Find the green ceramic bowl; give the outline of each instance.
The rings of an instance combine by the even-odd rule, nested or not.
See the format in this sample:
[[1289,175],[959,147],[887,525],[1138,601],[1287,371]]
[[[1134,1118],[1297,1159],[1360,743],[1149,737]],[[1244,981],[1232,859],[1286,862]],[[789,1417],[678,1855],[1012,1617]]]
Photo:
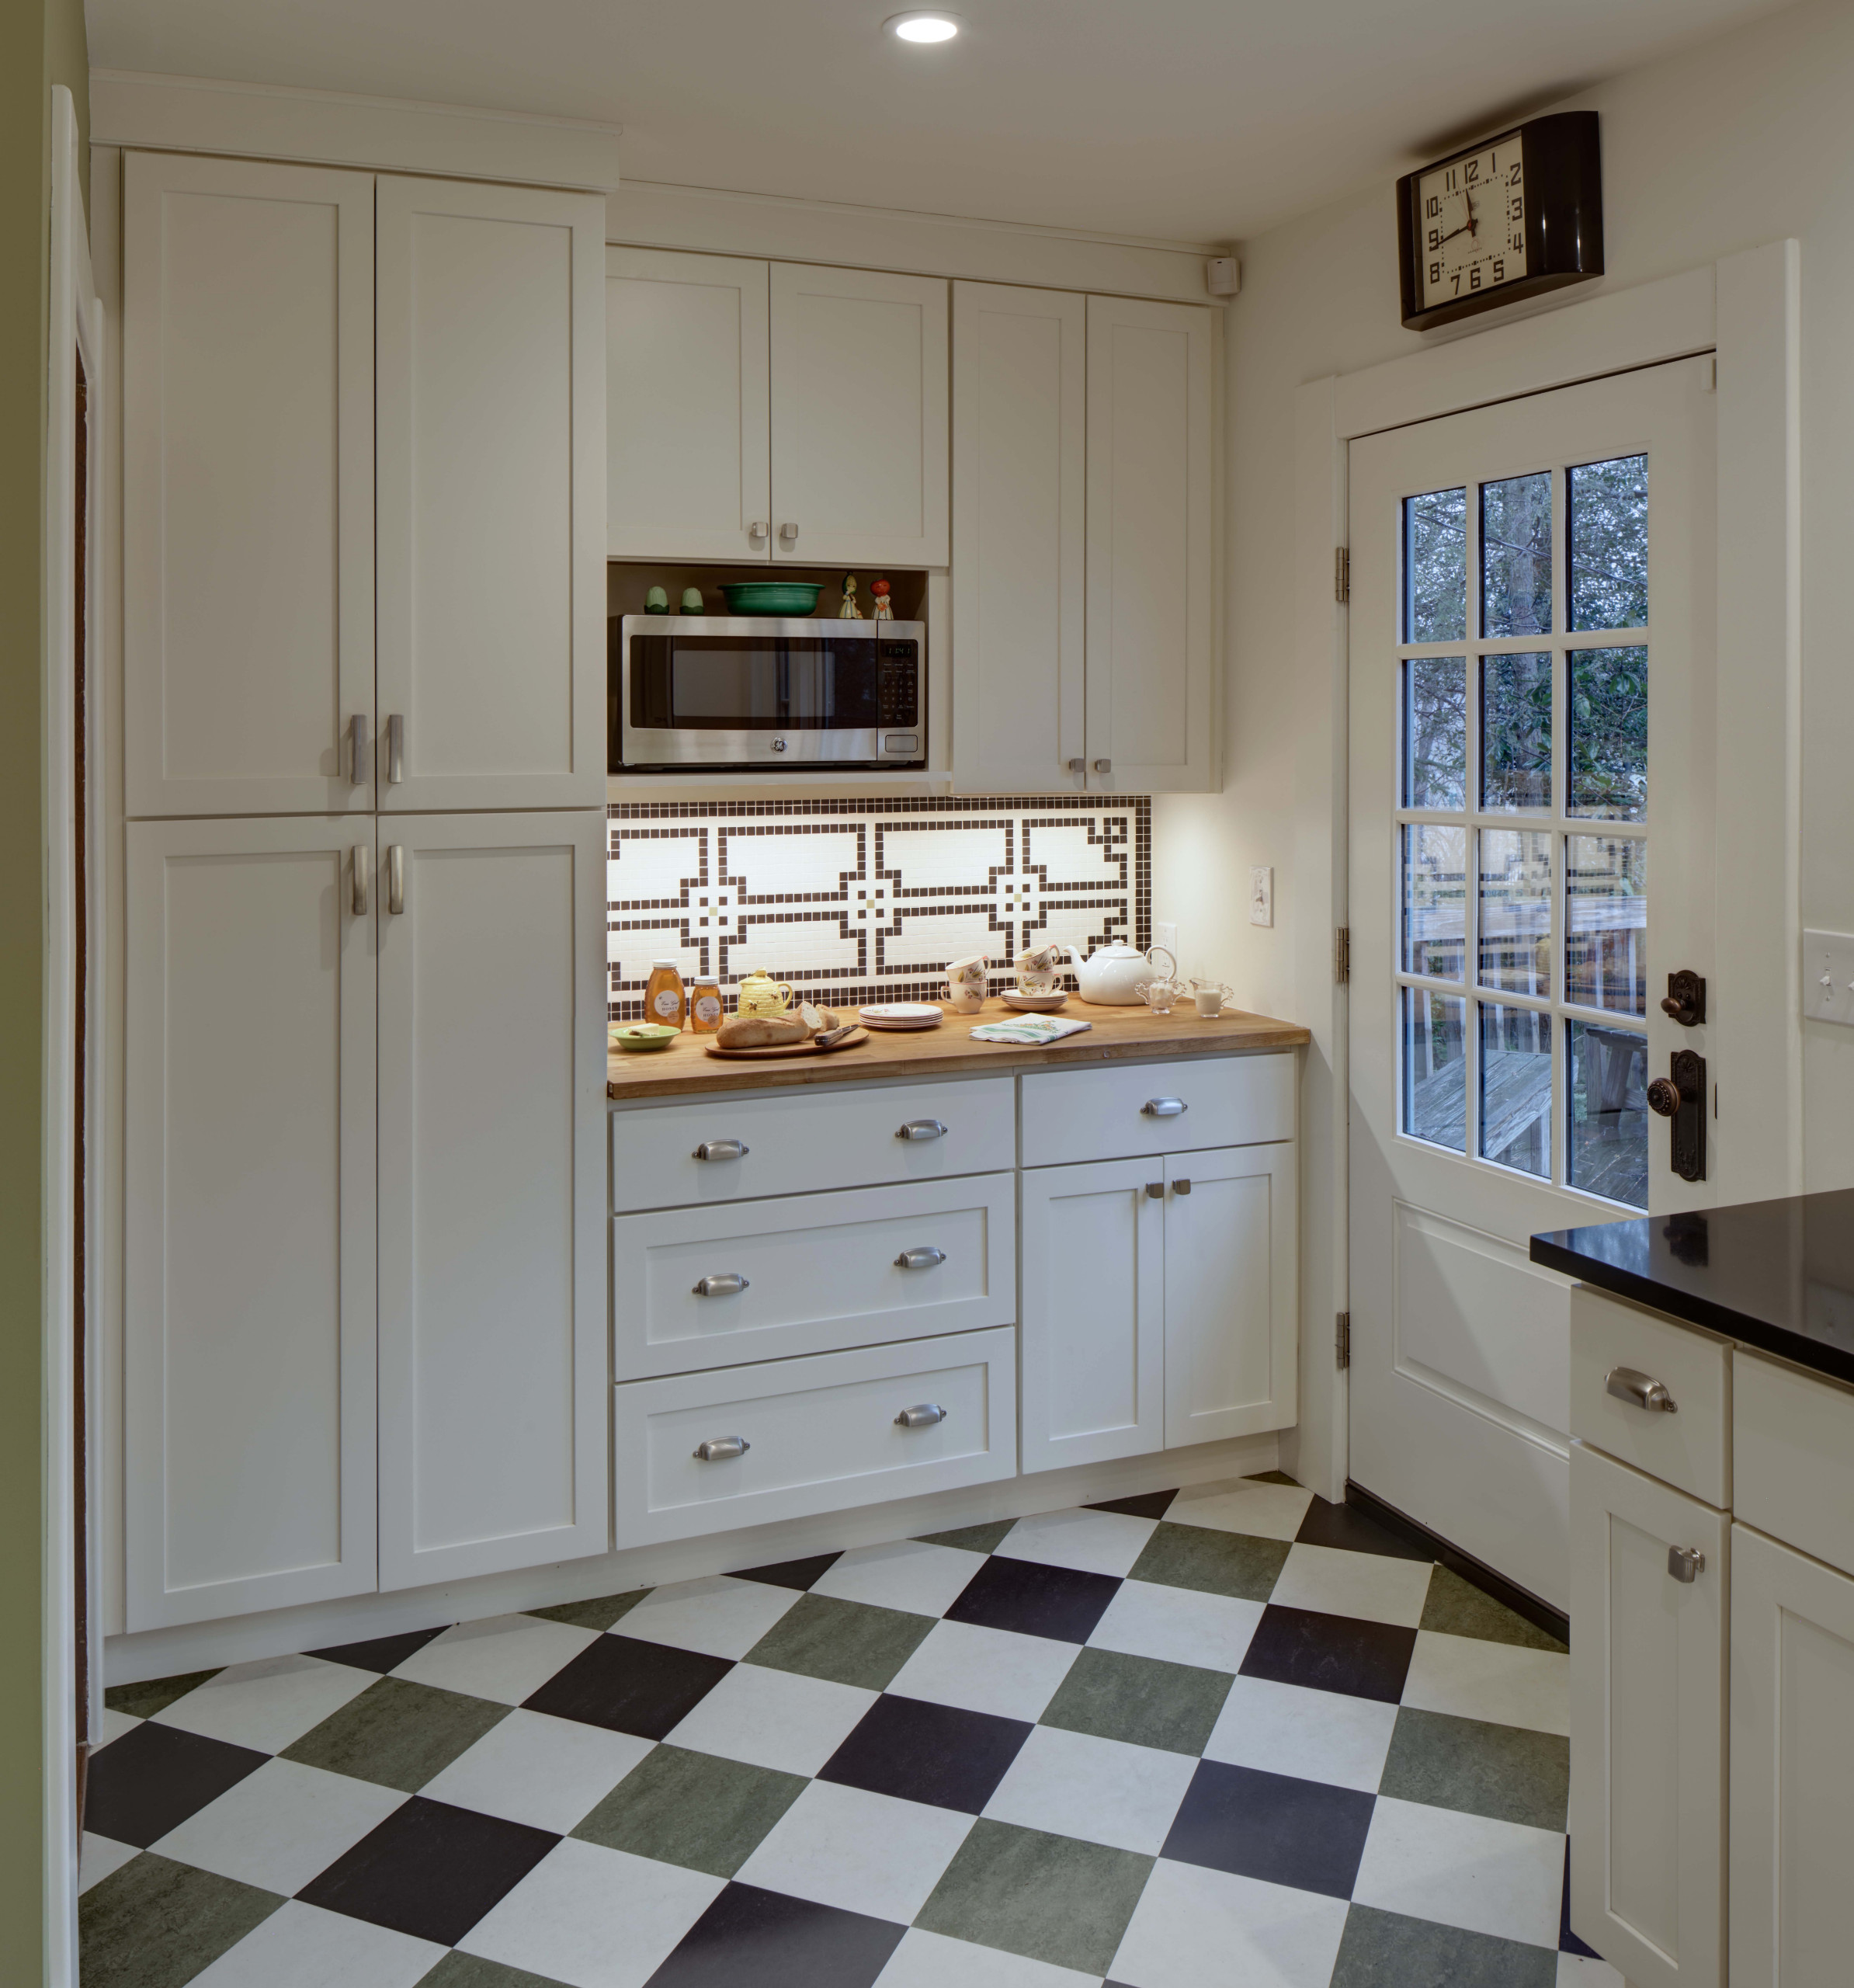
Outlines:
[[727,599],[730,612],[735,616],[774,616],[803,618],[814,616],[821,587],[815,583],[757,581],[725,585],[720,589]]
[[623,1051],[636,1052],[662,1050],[681,1033],[680,1030],[661,1024],[641,1024],[609,1029],[609,1039]]

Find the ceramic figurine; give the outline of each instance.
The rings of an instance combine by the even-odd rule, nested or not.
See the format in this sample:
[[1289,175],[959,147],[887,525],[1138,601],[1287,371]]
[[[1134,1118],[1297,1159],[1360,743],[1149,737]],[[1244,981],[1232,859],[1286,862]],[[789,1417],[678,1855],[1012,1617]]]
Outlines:
[[866,618],[856,600],[858,582],[854,574],[846,574],[844,578],[842,601],[838,610],[838,618],[847,620]]
[[704,613],[703,595],[699,588],[689,587],[684,589],[681,600],[681,613],[686,616],[700,616]]
[[877,620],[891,620],[894,618],[890,596],[890,583],[885,579],[877,579],[872,583],[871,592],[873,599],[873,618]]
[[658,615],[668,613],[668,599],[665,589],[659,586],[653,586],[648,589],[645,599],[645,611],[647,614]]

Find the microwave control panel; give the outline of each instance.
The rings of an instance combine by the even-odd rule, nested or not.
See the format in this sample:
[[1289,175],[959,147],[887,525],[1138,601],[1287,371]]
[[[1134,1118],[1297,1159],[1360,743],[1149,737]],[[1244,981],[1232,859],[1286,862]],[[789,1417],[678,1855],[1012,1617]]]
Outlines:
[[912,641],[884,641],[881,644],[878,677],[879,722],[884,725],[914,726],[918,725],[918,673],[917,645]]

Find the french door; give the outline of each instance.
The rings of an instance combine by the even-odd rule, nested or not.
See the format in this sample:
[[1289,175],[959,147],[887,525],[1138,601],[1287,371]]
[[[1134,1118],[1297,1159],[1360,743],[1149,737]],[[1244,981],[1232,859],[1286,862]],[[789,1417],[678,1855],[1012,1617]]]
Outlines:
[[1681,1028],[1659,1006],[1670,971],[1710,970],[1714,443],[1711,360],[1684,360],[1386,432],[1350,447],[1351,1316],[1352,1479],[1558,1607],[1568,1601],[1568,1284],[1527,1259],[1532,1232],[1702,1204],[1707,1190],[1671,1173],[1667,1128],[1648,1114],[1647,1089],[1676,1048],[1705,1051],[1705,1027]]

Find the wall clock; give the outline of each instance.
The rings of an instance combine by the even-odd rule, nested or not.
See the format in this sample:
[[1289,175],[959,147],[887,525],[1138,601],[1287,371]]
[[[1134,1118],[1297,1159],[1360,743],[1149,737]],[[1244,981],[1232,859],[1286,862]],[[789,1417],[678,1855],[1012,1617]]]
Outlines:
[[1543,116],[1405,176],[1397,182],[1403,324],[1411,329],[1426,329],[1500,304],[1600,275],[1604,269],[1598,113],[1584,110]]

